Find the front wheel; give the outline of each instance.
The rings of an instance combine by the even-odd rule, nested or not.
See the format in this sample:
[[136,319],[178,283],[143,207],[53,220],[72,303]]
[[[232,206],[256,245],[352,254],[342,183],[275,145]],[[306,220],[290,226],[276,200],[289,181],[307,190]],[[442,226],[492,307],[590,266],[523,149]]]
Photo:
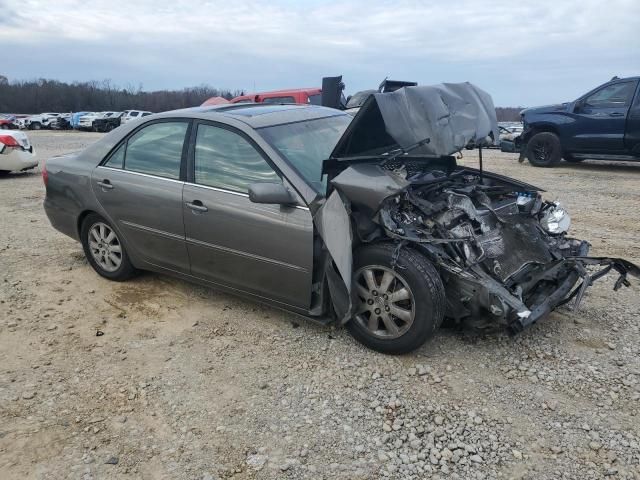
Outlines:
[[552,167],[556,165],[561,161],[562,155],[562,149],[560,140],[557,135],[551,132],[542,132],[534,135],[527,144],[527,157],[532,165],[539,167]]
[[400,354],[407,353],[421,346],[431,337],[443,321],[445,310],[445,290],[439,275],[435,268],[423,255],[408,247],[401,248],[397,254],[397,261],[393,262],[396,245],[383,243],[364,247],[355,253],[353,286],[359,301],[355,308],[355,315],[346,325],[353,337],[373,350],[390,354]]
[[90,214],[85,219],[82,225],[81,232],[81,239],[86,258],[97,273],[106,278],[117,281],[123,281],[128,279],[135,275],[136,271],[130,261],[125,249],[124,245],[118,235],[110,224],[103,218],[96,214]]

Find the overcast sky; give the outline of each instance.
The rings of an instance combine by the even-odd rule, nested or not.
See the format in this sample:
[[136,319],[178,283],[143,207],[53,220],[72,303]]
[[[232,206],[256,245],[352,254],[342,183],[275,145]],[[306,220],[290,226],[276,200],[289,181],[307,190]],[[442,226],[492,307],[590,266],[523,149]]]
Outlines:
[[421,84],[470,81],[491,93],[497,106],[526,106],[570,100],[614,76],[640,75],[640,0],[448,0],[444,1],[308,0],[271,0],[267,2],[244,0],[135,0],[45,0],[0,0],[0,73],[12,79],[52,78],[66,81],[110,79],[121,86],[142,84],[145,90],[181,88],[205,83],[217,87],[250,91],[321,85],[321,76],[342,74],[349,93],[376,86],[385,77],[417,81]]

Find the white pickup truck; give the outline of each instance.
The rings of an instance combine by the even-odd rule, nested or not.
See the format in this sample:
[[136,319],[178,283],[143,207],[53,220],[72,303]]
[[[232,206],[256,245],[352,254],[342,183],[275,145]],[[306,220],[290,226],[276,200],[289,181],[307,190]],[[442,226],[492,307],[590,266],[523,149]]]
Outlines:
[[24,122],[25,128],[32,130],[39,130],[43,128],[51,128],[52,122],[56,122],[61,113],[42,113],[41,114],[33,115],[26,118]]

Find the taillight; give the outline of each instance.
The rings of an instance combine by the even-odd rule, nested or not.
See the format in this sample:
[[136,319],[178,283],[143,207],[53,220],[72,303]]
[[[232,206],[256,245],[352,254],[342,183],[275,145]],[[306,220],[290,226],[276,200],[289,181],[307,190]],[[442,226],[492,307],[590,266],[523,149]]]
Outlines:
[[19,148],[21,146],[20,145],[14,137],[9,135],[0,135],[0,144],[2,144],[7,147]]
[[43,182],[45,186],[46,187],[48,183],[48,172],[46,168],[46,159],[44,159],[42,165],[42,176]]
[[0,135],[0,154],[5,153],[10,153],[11,149],[22,149],[22,147],[15,138],[9,135]]

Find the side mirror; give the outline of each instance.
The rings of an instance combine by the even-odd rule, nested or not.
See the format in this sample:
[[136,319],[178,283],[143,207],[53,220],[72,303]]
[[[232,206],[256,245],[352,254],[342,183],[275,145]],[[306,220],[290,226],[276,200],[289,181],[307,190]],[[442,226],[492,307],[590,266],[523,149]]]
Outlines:
[[583,108],[585,104],[585,101],[583,100],[580,100],[576,101],[573,108],[573,112],[575,113],[579,113]]
[[297,203],[296,197],[281,183],[256,183],[249,186],[248,191],[250,201],[254,203],[269,204],[293,205]]

